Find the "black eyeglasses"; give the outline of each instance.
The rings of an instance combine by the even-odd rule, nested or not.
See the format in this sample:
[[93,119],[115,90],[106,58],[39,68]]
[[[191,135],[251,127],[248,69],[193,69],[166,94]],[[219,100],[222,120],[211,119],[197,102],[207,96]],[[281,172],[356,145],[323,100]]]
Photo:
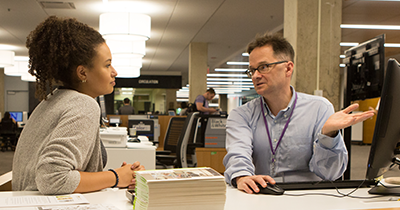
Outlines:
[[289,61],[277,61],[279,62],[268,63],[259,65],[257,68],[253,68],[249,67],[249,69],[247,69],[245,73],[246,73],[249,78],[252,78],[253,74],[254,76],[255,71],[259,71],[259,73],[264,74],[262,73],[267,73],[273,69],[274,65],[287,62]]

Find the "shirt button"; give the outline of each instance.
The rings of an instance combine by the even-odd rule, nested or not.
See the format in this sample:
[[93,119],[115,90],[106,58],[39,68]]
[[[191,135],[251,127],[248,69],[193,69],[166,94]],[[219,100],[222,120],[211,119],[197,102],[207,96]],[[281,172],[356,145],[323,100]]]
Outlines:
[[277,123],[276,119],[274,122],[275,123]]
[[287,116],[288,115],[284,115],[285,119]]
[[276,140],[278,139],[274,139],[274,142],[278,141]]

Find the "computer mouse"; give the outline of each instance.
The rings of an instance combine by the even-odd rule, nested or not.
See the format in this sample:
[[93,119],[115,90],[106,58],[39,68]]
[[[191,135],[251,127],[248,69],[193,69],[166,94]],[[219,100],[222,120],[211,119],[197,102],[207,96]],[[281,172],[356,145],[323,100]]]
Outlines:
[[281,195],[285,192],[284,191],[282,188],[275,184],[268,183],[266,187],[265,188],[263,187],[258,183],[256,183],[258,188],[261,190],[257,193],[253,191],[254,193],[259,194],[264,194],[277,195]]

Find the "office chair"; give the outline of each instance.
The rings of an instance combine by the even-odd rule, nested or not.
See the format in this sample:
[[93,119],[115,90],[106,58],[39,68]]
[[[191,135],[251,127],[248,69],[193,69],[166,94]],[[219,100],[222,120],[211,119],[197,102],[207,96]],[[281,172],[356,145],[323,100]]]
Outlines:
[[[181,136],[180,136],[177,147],[177,160],[176,168],[196,167],[197,165],[195,150],[196,147],[201,147],[204,145],[201,143],[197,143],[195,142],[197,131],[198,133],[198,128],[197,124],[199,116],[199,112],[195,112],[193,113],[189,113],[186,119],[184,129]],[[190,159],[188,159],[187,156],[189,154],[193,157]]]
[[161,166],[164,168],[168,168],[168,166],[175,166],[177,159],[176,153],[177,149],[177,145],[181,134],[185,125],[186,117],[172,117],[169,122],[166,134],[164,140],[164,150],[162,151],[156,151],[156,165]]
[[17,137],[16,124],[11,121],[5,121],[0,123],[0,133],[1,141],[0,148],[3,152],[7,150],[9,148],[11,148],[11,150],[15,150],[16,143],[17,141]]

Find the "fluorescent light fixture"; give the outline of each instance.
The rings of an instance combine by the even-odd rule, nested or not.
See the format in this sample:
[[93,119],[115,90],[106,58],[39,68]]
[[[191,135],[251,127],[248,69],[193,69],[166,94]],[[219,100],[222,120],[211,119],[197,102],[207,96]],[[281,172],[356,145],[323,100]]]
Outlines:
[[133,88],[121,88],[122,91],[133,91]]
[[229,65],[249,65],[249,62],[238,62],[230,61],[225,64]]
[[253,85],[253,83],[251,82],[233,82],[234,85]]
[[218,88],[226,88],[241,89],[245,89],[254,88],[254,86],[245,86],[229,85],[207,85],[207,87]]
[[242,56],[247,57],[249,56],[249,53],[245,52],[247,53],[242,53]]
[[177,102],[188,102],[188,98],[183,98],[181,99],[177,99]]
[[215,68],[217,69],[213,69],[217,72],[244,72],[248,69],[237,69],[223,68]]
[[207,78],[207,81],[252,81],[251,79],[235,78]]
[[207,74],[208,77],[249,77],[245,74]]
[[360,43],[350,42],[342,42],[341,41],[340,46],[356,46]]
[[352,29],[372,29],[389,30],[400,30],[400,25],[372,25],[354,24],[341,24],[340,26],[341,28]]
[[9,76],[21,76],[25,73],[28,73],[28,61],[15,61],[13,66],[8,66],[4,67],[4,74],[8,75]]
[[29,61],[29,57],[27,56],[14,56],[14,61]]
[[21,76],[21,80],[23,81],[32,82],[36,82],[36,77],[31,75],[32,74],[26,72],[25,74],[24,72]]
[[136,78],[140,76],[140,67],[130,66],[121,66],[117,68],[116,69],[116,70],[118,74],[116,77],[119,78]]
[[340,58],[345,58],[345,55],[340,55]]
[[345,68],[346,64],[339,64],[339,66],[343,68],[344,66]]
[[387,47],[400,47],[400,44],[396,43],[385,43],[384,46]]
[[118,40],[108,39],[110,40],[106,40],[106,42],[110,50],[113,55],[118,54],[137,54],[142,56],[143,57],[146,53],[146,41],[142,40],[135,41],[125,40]]
[[221,84],[226,85],[231,85],[234,83],[232,82],[207,82],[207,85],[214,85],[212,84],[219,85],[223,85]]
[[14,64],[14,59],[15,53],[14,51],[0,50],[0,67],[6,67],[13,66]]
[[151,26],[151,20],[150,16],[144,14],[140,14],[124,12],[114,12],[112,13],[104,13],[100,15],[99,28],[100,32],[106,40],[112,39],[117,40],[142,40],[146,41],[150,38]]
[[1,44],[0,45],[0,50],[15,50],[20,49],[20,48],[13,45]]
[[[360,43],[350,42],[342,42],[341,41],[340,46],[356,46]],[[400,47],[400,44],[398,43],[385,43],[384,46],[387,47]]]

